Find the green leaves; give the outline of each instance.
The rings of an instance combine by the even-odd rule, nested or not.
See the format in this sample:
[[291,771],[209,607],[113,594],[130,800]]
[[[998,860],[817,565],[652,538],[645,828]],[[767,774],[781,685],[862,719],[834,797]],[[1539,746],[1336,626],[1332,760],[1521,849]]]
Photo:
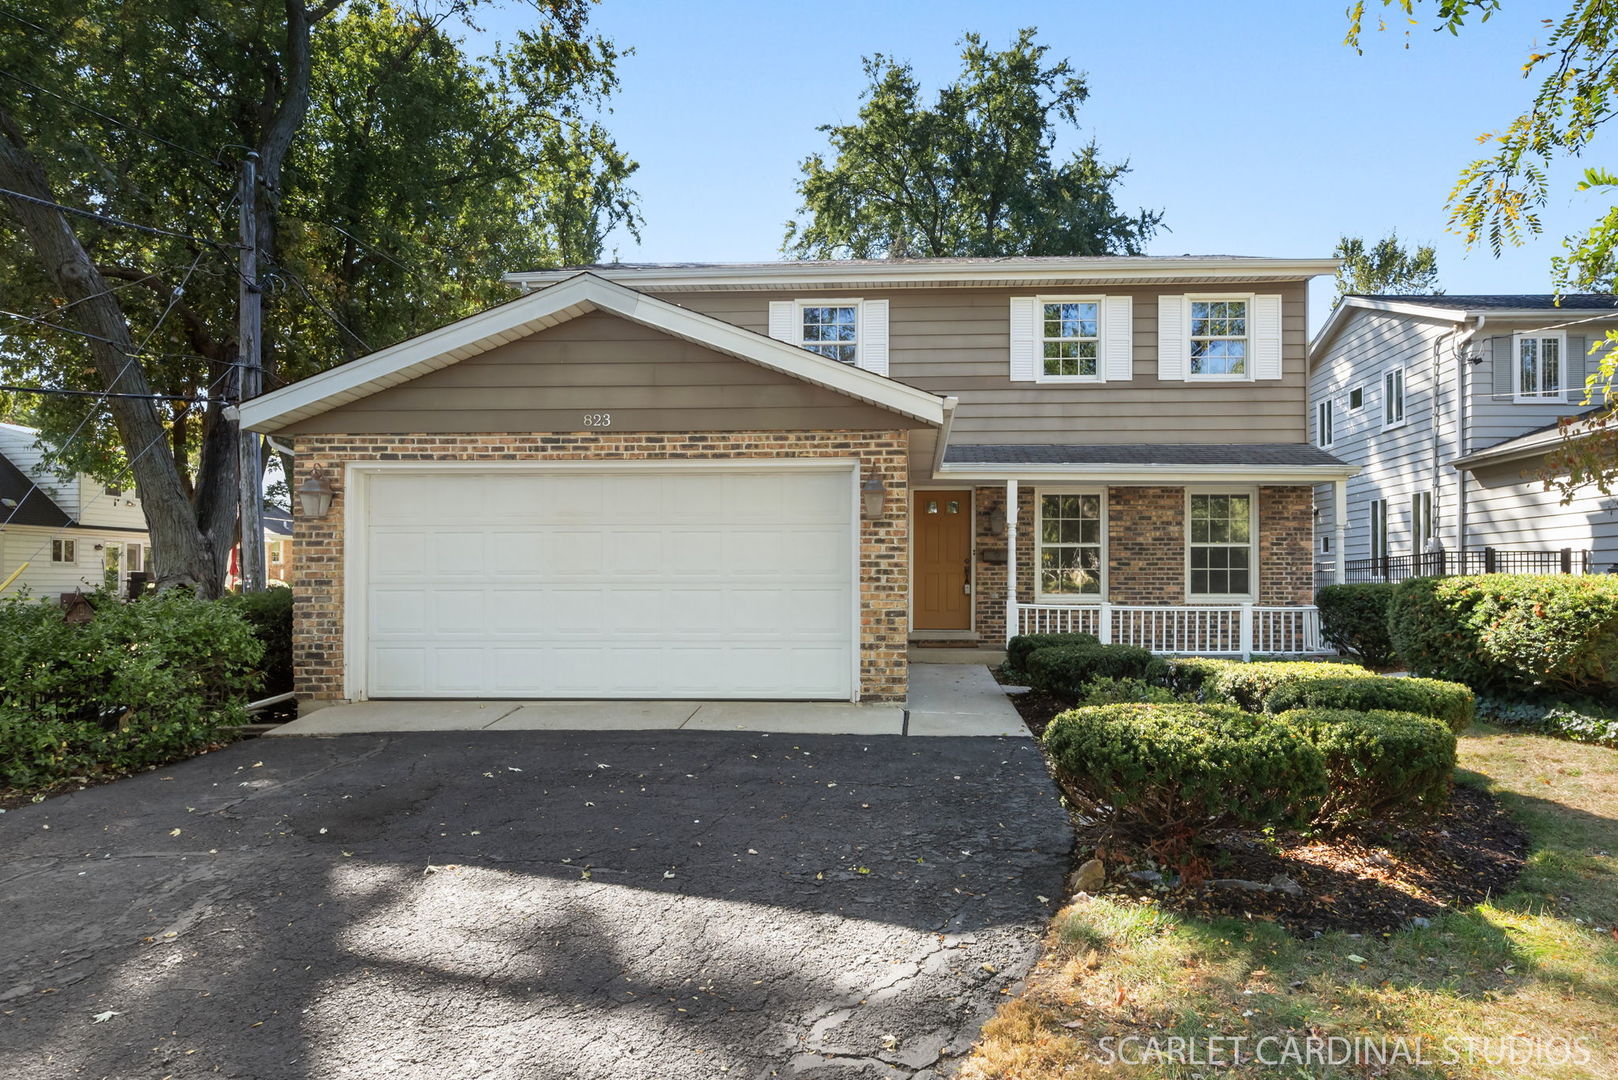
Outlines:
[[1404,295],[1442,293],[1437,286],[1438,267],[1435,248],[1423,244],[1410,253],[1400,244],[1396,231],[1368,247],[1360,237],[1341,237],[1333,255],[1345,261],[1336,274],[1337,300],[1348,294],[1391,294]]
[[856,124],[824,126],[831,154],[812,153],[802,164],[800,221],[789,222],[783,250],[803,258],[1138,254],[1161,225],[1160,211],[1120,212],[1113,191],[1129,166],[1104,162],[1093,142],[1060,161],[1053,159],[1058,126],[1074,124],[1089,89],[1067,60],[1046,64],[1047,47],[1034,43],[1035,29],[1023,29],[1006,51],[992,51],[973,33],[964,37],[961,74],[928,105],[911,67],[878,53],[864,61],[868,85]]

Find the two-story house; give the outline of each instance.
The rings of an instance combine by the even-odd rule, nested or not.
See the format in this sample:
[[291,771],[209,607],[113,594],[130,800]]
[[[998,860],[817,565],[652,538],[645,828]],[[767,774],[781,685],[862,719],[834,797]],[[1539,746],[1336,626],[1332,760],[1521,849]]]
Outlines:
[[149,568],[151,552],[143,510],[134,489],[106,485],[85,473],[64,479],[45,463],[37,429],[0,422],[0,583],[7,583],[0,595],[13,596],[25,589],[35,596],[50,596],[107,586],[123,594],[131,576]]
[[1335,308],[1310,346],[1311,437],[1321,449],[1360,467],[1340,505],[1325,487],[1317,492],[1317,569],[1329,581],[1342,560],[1350,580],[1396,580],[1420,572],[1606,572],[1618,561],[1618,500],[1588,489],[1567,505],[1542,481],[1546,453],[1562,439],[1556,422],[1585,411],[1586,377],[1598,371],[1605,333],[1618,325],[1618,299],[1610,295],[1348,296]]
[[1077,629],[1170,652],[1300,652],[1315,648],[1311,517],[1314,485],[1342,483],[1354,470],[1310,442],[1307,424],[1306,283],[1336,261],[1191,256],[795,262],[719,265],[615,265],[509,275],[518,299],[243,404],[243,421],[295,451],[296,685],[304,700],[416,697],[738,698],[891,701],[905,697],[909,647],[924,643],[998,647],[1017,631]]

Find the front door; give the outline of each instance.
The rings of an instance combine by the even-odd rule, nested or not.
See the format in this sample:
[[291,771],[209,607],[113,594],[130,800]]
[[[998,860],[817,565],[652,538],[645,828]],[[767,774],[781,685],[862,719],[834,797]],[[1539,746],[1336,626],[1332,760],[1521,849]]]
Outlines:
[[922,490],[913,493],[913,629],[920,631],[965,631],[971,628],[970,570],[972,547],[972,494],[970,490]]

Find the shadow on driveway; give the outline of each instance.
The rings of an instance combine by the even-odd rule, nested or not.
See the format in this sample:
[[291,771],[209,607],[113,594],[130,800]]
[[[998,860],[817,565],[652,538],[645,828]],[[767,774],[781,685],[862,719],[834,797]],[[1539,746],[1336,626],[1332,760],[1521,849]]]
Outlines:
[[177,766],[0,816],[0,903],[7,925],[0,951],[0,1075],[31,1080],[72,1076],[308,1078],[922,1076],[949,1069],[1008,987],[1027,970],[1067,866],[1072,836],[1036,749],[1028,739],[928,739],[678,732],[473,732],[251,741]]

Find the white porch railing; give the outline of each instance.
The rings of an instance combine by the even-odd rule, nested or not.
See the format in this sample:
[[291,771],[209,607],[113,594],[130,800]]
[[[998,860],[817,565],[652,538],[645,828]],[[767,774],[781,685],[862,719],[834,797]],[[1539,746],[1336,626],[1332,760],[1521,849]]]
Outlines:
[[1016,632],[1020,634],[1082,632],[1094,634],[1104,643],[1130,644],[1161,653],[1188,655],[1235,655],[1247,659],[1254,655],[1304,655],[1323,651],[1317,609],[1311,605],[1284,606],[1238,605],[1155,606],[1103,604],[1084,605],[1016,604]]

